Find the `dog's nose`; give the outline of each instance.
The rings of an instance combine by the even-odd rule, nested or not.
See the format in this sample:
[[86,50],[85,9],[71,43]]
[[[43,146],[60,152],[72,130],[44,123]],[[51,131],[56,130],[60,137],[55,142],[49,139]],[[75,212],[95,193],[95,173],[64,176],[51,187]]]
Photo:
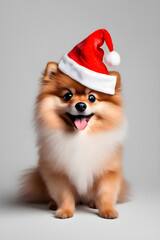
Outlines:
[[78,102],[75,106],[78,111],[81,112],[85,111],[85,110],[87,107],[87,105],[83,102]]

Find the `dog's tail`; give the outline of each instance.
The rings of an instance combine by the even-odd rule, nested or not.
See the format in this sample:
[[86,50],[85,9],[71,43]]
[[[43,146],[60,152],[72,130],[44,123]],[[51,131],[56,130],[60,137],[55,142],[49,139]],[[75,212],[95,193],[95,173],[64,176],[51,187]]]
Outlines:
[[34,203],[40,203],[49,202],[50,199],[48,194],[47,189],[43,180],[39,172],[38,168],[28,169],[22,176],[21,175],[20,182],[19,192],[18,196],[21,201],[29,202]]

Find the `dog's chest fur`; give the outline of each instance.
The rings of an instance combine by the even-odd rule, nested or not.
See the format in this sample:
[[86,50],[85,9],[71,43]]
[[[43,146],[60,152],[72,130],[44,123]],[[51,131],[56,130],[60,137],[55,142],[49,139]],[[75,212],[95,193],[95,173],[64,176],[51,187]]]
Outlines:
[[59,171],[64,171],[69,178],[72,184],[76,187],[77,191],[80,195],[84,195],[87,192],[88,188],[92,186],[94,177],[102,173],[104,169],[104,165],[112,156],[115,150],[123,141],[125,135],[126,129],[126,122],[123,122],[118,128],[114,130],[101,133],[97,133],[92,135],[86,135],[85,131],[72,133],[72,134],[60,131],[53,131],[43,130],[39,132],[40,141],[44,145],[39,147],[43,149],[43,152],[46,157],[46,161],[49,161],[50,164]]

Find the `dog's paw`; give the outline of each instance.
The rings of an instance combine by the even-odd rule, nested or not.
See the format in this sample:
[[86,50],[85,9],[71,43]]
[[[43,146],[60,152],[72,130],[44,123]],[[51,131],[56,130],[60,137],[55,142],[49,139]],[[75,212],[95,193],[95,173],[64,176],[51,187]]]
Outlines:
[[115,209],[111,208],[112,209],[107,209],[99,210],[99,213],[100,217],[108,219],[113,219],[118,218],[118,213]]
[[73,217],[73,210],[61,208],[59,208],[56,212],[56,218],[59,218],[64,219]]

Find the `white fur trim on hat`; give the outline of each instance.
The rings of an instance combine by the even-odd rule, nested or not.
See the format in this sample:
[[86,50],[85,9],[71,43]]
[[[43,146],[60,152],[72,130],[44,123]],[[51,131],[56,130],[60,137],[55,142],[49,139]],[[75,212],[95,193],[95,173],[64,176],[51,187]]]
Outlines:
[[104,59],[108,66],[112,67],[113,66],[118,66],[120,64],[121,58],[120,60],[120,55],[115,51],[113,51],[109,53],[104,57]]
[[105,93],[112,95],[116,94],[115,93],[116,80],[116,76],[107,75],[107,74],[98,73],[80,65],[70,58],[69,58],[67,54],[65,54],[60,60],[58,67],[61,71],[75,80],[81,84],[89,88],[100,92]]

